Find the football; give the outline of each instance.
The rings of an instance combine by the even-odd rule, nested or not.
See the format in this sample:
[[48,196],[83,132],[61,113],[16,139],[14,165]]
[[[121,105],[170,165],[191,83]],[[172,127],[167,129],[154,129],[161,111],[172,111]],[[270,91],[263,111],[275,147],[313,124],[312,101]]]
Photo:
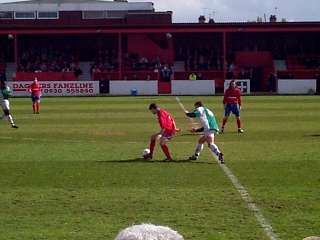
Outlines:
[[148,149],[144,149],[142,152],[142,157],[146,157],[150,152],[150,150]]

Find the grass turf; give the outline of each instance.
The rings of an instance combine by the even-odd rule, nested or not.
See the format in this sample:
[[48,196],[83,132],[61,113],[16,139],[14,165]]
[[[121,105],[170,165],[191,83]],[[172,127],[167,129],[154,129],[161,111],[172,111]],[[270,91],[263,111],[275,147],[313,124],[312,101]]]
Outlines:
[[[81,98],[42,98],[41,113],[37,115],[32,114],[31,101],[25,98],[11,98],[11,113],[19,129],[11,129],[6,119],[0,122],[1,135],[0,184],[0,235],[2,239],[113,239],[121,229],[131,225],[146,222],[172,227],[187,239],[268,239],[268,236],[238,192],[206,146],[196,163],[185,160],[193,153],[199,136],[186,132],[192,125],[189,119],[185,117],[175,97],[169,96],[150,97],[103,97]],[[301,239],[306,236],[320,234],[319,203],[319,149],[320,130],[319,126],[320,102],[318,96],[244,96],[242,114],[244,134],[238,134],[234,117],[229,118],[225,133],[216,136],[216,143],[225,154],[226,165],[245,188],[261,212],[281,239]],[[159,162],[165,157],[157,145],[154,161],[145,162],[140,157],[142,149],[148,148],[150,135],[159,130],[156,116],[152,115],[147,108],[151,102],[156,102],[173,116],[183,131],[177,134],[168,145],[175,161],[171,163]],[[214,112],[220,126],[223,115],[221,96],[190,97],[180,96],[180,100],[189,111],[193,110],[193,103],[200,100]]]

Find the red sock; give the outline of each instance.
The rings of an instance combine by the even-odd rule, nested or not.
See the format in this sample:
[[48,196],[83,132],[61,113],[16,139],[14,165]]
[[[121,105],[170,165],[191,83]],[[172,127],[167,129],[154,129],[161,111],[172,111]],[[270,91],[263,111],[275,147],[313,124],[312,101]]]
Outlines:
[[150,157],[152,158],[153,157],[153,153],[156,145],[156,140],[151,140],[150,143]]
[[33,106],[33,111],[36,112],[36,104],[31,105]]
[[161,147],[164,153],[168,159],[172,159],[171,158],[168,147],[166,145],[162,145]]
[[238,129],[241,129],[241,119],[239,119],[241,118],[237,119],[237,123]]
[[227,122],[227,119],[223,119],[222,126],[222,128],[224,128]]
[[40,104],[39,103],[35,106],[37,107],[37,112],[39,112],[40,108]]

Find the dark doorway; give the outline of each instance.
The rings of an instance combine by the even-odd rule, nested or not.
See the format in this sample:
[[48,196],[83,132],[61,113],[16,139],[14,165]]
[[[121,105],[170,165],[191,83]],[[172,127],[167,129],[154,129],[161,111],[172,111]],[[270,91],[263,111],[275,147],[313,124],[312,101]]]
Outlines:
[[248,67],[245,69],[248,69],[250,82],[250,91],[253,92],[263,92],[264,90],[264,76],[263,74],[264,72],[262,67],[257,68],[257,67],[252,68]]

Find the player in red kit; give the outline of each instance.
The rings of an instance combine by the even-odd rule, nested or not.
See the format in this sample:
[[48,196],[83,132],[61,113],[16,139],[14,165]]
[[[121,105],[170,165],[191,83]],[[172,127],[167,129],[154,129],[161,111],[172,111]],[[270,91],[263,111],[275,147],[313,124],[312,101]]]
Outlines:
[[241,91],[237,86],[235,80],[232,80],[229,85],[229,88],[225,91],[223,100],[223,104],[225,111],[225,115],[223,119],[221,133],[224,133],[225,127],[226,124],[231,112],[236,116],[238,129],[238,133],[243,133],[241,120],[240,116],[240,112],[242,103],[241,95]]
[[33,113],[39,114],[40,109],[40,105],[41,91],[40,85],[37,80],[37,78],[34,78],[34,80],[32,84],[28,87],[28,92],[32,93],[31,94],[31,98],[33,103]]
[[158,107],[156,103],[152,103],[151,105],[150,103],[149,109],[152,113],[158,116],[158,120],[161,130],[151,136],[150,147],[150,153],[144,158],[147,159],[152,159],[156,144],[156,140],[160,138],[160,145],[162,149],[167,158],[163,161],[169,162],[173,160],[172,159],[168,148],[165,144],[174,136],[175,132],[179,132],[180,130],[181,129],[177,129],[174,120],[166,111],[159,108]]

